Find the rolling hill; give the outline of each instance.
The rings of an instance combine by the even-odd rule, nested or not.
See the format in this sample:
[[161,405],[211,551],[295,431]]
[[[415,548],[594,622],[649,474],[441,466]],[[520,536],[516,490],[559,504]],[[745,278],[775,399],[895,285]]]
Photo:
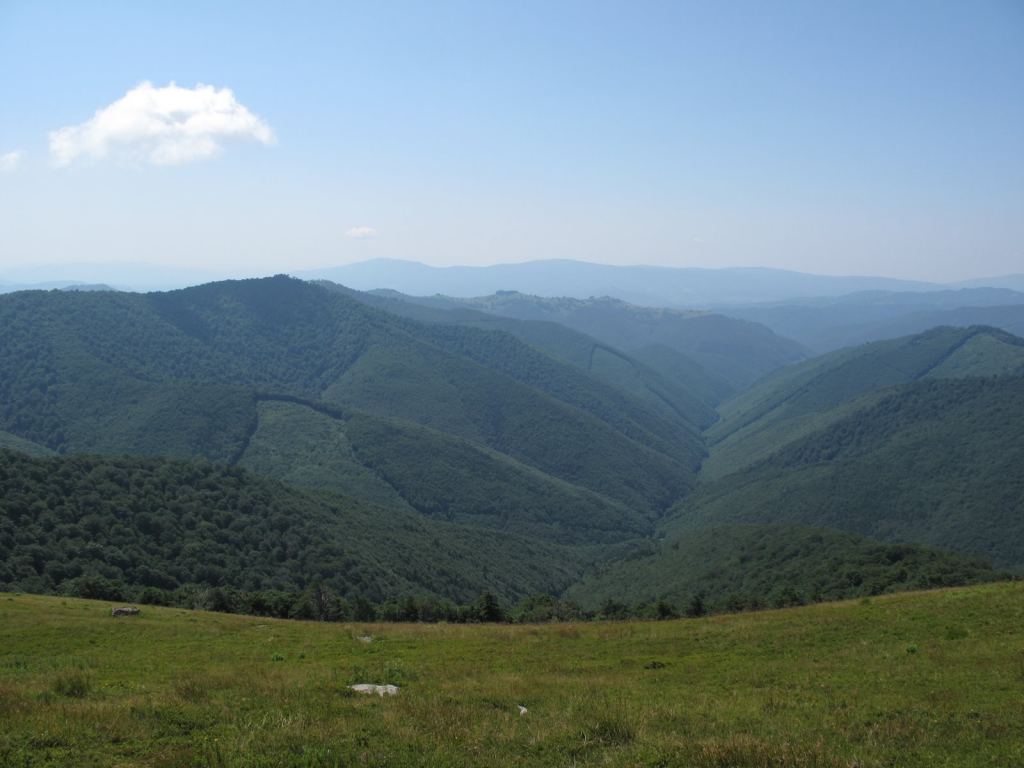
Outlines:
[[[507,333],[460,326],[424,324],[383,312],[335,292],[294,279],[280,278],[218,283],[162,294],[27,292],[0,297],[0,323],[7,329],[0,341],[0,429],[58,452],[134,453],[233,462],[242,458],[260,424],[260,399],[283,396],[341,409],[345,421],[360,413],[380,420],[400,419],[428,429],[404,430],[404,441],[419,442],[418,455],[431,456],[439,434],[474,444],[489,461],[530,468],[516,481],[576,486],[578,492],[602,495],[601,509],[625,509],[623,535],[632,535],[636,511],[652,519],[692,488],[704,450],[697,426],[667,408],[654,409],[639,398],[529,346]],[[275,471],[265,459],[274,452],[264,450],[261,471]]]
[[403,300],[445,309],[466,308],[521,320],[555,322],[604,342],[631,355],[643,350],[647,365],[662,372],[657,349],[668,348],[692,361],[710,374],[700,386],[715,387],[722,381],[734,391],[744,388],[765,374],[781,366],[801,360],[806,356],[804,348],[792,341],[779,336],[762,325],[708,312],[652,308],[634,305],[612,298],[548,298],[509,291],[502,291],[489,296],[465,299],[442,296],[422,297],[404,297]]
[[[790,524],[843,530],[884,541],[922,544],[985,559],[1000,568],[1024,571],[1024,438],[1024,377],[922,379],[873,396],[873,401],[828,425],[793,440],[757,463],[709,484],[677,506],[667,528],[675,534],[726,523]],[[904,358],[909,371],[922,361]]]
[[[990,559],[1003,569],[1024,567],[1013,510],[1018,508],[1019,394],[1008,377],[1024,372],[1024,341],[992,328],[942,329],[778,367],[801,356],[796,345],[755,324],[706,313],[643,309],[612,300],[541,299],[509,292],[469,302],[372,294],[282,277],[215,283],[169,293],[17,292],[0,299],[0,445],[6,458],[5,584],[45,591],[91,573],[147,587],[146,559],[165,585],[301,591],[318,579],[347,596],[417,594],[465,602],[488,588],[511,600],[541,591],[591,601],[618,596],[684,600],[699,584],[713,606],[812,600],[992,578],[991,569],[909,543]],[[717,424],[711,407],[759,370],[773,372],[720,407]],[[651,539],[660,524],[672,535],[667,543]],[[198,512],[181,521],[181,505]]]
[[755,607],[780,606],[996,580],[1000,576],[987,565],[944,552],[903,544],[885,544],[841,531],[772,524],[712,525],[653,545],[650,553],[639,551],[632,556],[603,566],[570,587],[566,596],[590,608],[597,608],[610,599],[630,605],[661,600],[684,609],[698,596],[701,610],[738,610]]
[[887,321],[875,323],[854,329],[855,333],[851,338],[858,342],[891,338],[918,333],[937,326],[967,327],[977,325],[984,325],[997,328],[1017,336],[1024,336],[1024,304],[1012,304],[1003,306],[959,307],[950,309],[924,310],[903,315]]
[[632,508],[553,477],[482,445],[413,423],[356,412],[346,414],[317,404],[282,398],[262,398],[258,404],[257,426],[237,462],[242,467],[301,486],[350,495],[378,504],[418,512],[435,519],[479,525],[556,542],[575,544],[607,542],[650,534],[650,519]]
[[607,343],[554,321],[517,319],[466,308],[432,306],[391,291],[358,292],[323,280],[322,285],[387,312],[423,322],[445,325],[460,325],[505,332],[561,361],[582,369],[605,383],[644,399],[647,405],[661,412],[667,408],[675,411],[675,415],[666,414],[670,420],[680,416],[699,430],[711,424],[717,417],[714,407],[733,391],[730,385],[682,355],[666,348],[653,347],[627,354]]
[[762,460],[786,444],[829,425],[879,398],[886,387],[924,379],[1024,374],[1024,340],[990,327],[936,328],[917,335],[833,352],[775,372],[720,407],[721,419],[706,432],[711,453],[702,470],[705,478],[716,479]]

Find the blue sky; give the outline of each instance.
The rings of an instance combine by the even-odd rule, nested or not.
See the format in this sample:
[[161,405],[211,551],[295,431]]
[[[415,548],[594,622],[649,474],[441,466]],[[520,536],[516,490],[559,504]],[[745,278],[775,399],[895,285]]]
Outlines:
[[[389,256],[441,264],[478,264],[548,258],[690,266],[772,266],[833,274],[874,274],[942,280],[1024,271],[1024,4],[1017,0],[962,2],[673,2],[259,3],[0,2],[0,278],[37,263],[135,261],[253,275]],[[99,135],[87,121],[143,83],[193,89],[200,83],[231,91],[233,115],[250,127],[210,134],[211,146],[167,146]],[[54,155],[51,133],[77,127],[69,155]]]

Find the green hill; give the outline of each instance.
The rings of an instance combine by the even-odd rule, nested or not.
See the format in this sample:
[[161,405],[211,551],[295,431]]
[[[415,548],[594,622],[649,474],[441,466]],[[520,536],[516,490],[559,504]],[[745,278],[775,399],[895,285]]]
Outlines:
[[[683,416],[649,403],[533,348],[506,333],[461,326],[425,324],[379,311],[333,291],[279,276],[263,280],[231,281],[160,294],[27,292],[0,297],[0,430],[62,452],[136,453],[233,462],[242,457],[260,420],[258,403],[263,395],[294,397],[388,418],[401,418],[500,453],[539,472],[606,497],[605,509],[616,502],[653,517],[691,489],[705,449],[696,427]],[[315,486],[331,480],[311,479]]]
[[418,299],[391,291],[358,292],[324,280],[322,285],[385,311],[422,322],[446,325],[462,325],[487,330],[498,330],[507,333],[561,361],[586,371],[603,382],[640,398],[648,405],[672,421],[681,417],[699,431],[716,420],[715,407],[733,388],[678,352],[673,354],[686,363],[664,371],[661,365],[661,355],[655,353],[644,360],[637,353],[627,354],[606,343],[554,321],[516,319],[458,306],[447,308],[419,303]]
[[898,591],[960,585],[1000,578],[989,566],[951,554],[909,545],[882,544],[856,535],[833,530],[781,525],[714,525],[653,545],[649,555],[640,550],[630,558],[611,563],[571,586],[566,596],[594,609],[609,599],[632,605],[661,600],[685,609],[697,595],[701,600],[701,610],[735,610],[749,607],[800,604]]
[[[28,292],[0,296],[0,446],[24,453],[58,453],[52,468],[83,454],[133,455],[137,458],[84,458],[87,477],[11,497],[4,547],[18,555],[1,581],[43,591],[90,571],[138,585],[142,563],[172,577],[169,582],[297,591],[327,576],[342,595],[420,593],[466,602],[487,587],[510,599],[539,591],[559,595],[596,561],[629,554],[629,559],[593,575],[572,594],[680,598],[702,580],[708,600],[774,601],[782,593],[808,600],[984,578],[989,572],[956,558],[856,539],[837,530],[888,542],[910,542],[986,558],[1007,569],[1024,567],[1015,509],[1020,509],[1020,394],[1013,378],[980,379],[1024,370],[1024,341],[989,328],[946,329],[838,353],[779,370],[721,407],[722,419],[707,431],[715,446],[704,475],[743,470],[694,491],[705,447],[700,432],[725,386],[685,352],[657,341],[664,328],[716,316],[644,310],[625,326],[657,325],[648,342],[629,353],[548,319],[521,319],[413,304],[405,317],[382,309],[404,299],[356,296],[344,289],[281,278],[216,283],[163,294]],[[494,298],[550,316],[555,310],[608,323],[637,307],[503,295]],[[187,488],[191,476],[203,477],[213,519],[200,518],[153,543],[151,529],[176,524],[175,498],[197,509],[208,502]],[[9,459],[12,487],[47,473],[24,456]],[[756,536],[717,526],[733,523],[831,528],[815,533],[766,527]],[[171,477],[167,490],[144,479],[118,488],[103,477],[147,474]],[[283,537],[316,544],[309,555],[266,549]],[[671,508],[672,543],[645,543]],[[79,496],[102,509],[103,524],[92,524]],[[145,530],[117,520],[128,514],[152,517]],[[32,521],[32,541],[20,534],[14,518]],[[857,584],[829,578],[839,571],[862,574]],[[759,330],[730,352],[737,361]],[[713,543],[719,548],[705,557],[692,553]],[[288,532],[275,522],[287,509]],[[181,465],[138,456],[188,460]]]
[[239,460],[240,466],[296,484],[349,494],[381,504],[414,510],[437,519],[475,524],[564,543],[609,542],[651,533],[650,521],[636,511],[594,493],[554,478],[484,446],[412,423],[360,413],[344,414],[298,402],[264,400],[259,403],[257,427]]
[[[140,617],[113,619],[107,602],[0,594],[0,764],[7,766],[192,766],[324,768],[353,765],[404,766],[683,766],[691,768],[938,768],[988,768],[1021,763],[1021,627],[1024,623],[1024,583],[1006,583],[692,620],[538,625],[377,625],[287,621],[143,606]],[[397,696],[357,696],[346,686],[363,682],[396,684]]]
[[425,519],[416,513],[378,507],[345,497],[302,492],[237,468],[176,460],[75,456],[36,459],[0,450],[0,586],[47,593],[80,576],[93,574],[131,586],[173,589],[186,585],[221,586],[253,591],[298,591],[320,581],[341,595],[378,601],[403,595],[428,595],[466,603],[488,589],[508,600],[539,592],[558,593],[579,575],[583,560],[576,551],[505,533]]
[[10,450],[34,456],[42,456],[53,455],[53,452],[45,447],[6,432],[0,432],[0,450]]
[[[871,404],[789,444],[757,464],[709,484],[677,506],[670,528],[678,532],[729,522],[781,523],[840,529],[887,541],[912,542],[984,558],[1001,568],[1024,569],[1024,442],[1024,377],[921,380],[889,392]],[[933,367],[950,364],[953,355]]]
[[703,387],[718,386],[717,382],[724,382],[736,392],[772,370],[805,358],[805,350],[793,341],[777,335],[763,325],[708,312],[642,307],[607,297],[586,299],[547,298],[508,291],[502,291],[490,296],[468,299],[445,297],[403,297],[409,301],[442,308],[467,308],[521,320],[553,321],[595,338],[629,354],[635,350],[656,346],[668,347],[692,360],[705,371]]
[[886,387],[927,379],[1014,374],[1024,373],[1024,340],[989,327],[955,328],[943,327],[908,337],[841,350],[778,370],[720,407],[721,419],[707,431],[711,454],[701,470],[706,478],[715,479],[755,463],[789,443],[837,421],[876,400]]

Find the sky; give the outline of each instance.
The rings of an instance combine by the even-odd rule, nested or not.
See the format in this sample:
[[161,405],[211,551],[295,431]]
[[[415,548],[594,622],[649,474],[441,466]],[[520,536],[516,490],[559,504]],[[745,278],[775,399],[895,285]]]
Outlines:
[[551,258],[689,267],[767,266],[828,274],[866,274],[943,281],[1024,271],[1024,3],[1019,0],[792,2],[366,2],[61,2],[0,0],[0,281],[48,264],[66,264],[71,280],[86,264],[136,262],[241,276],[323,267],[385,256],[439,265],[499,263]]

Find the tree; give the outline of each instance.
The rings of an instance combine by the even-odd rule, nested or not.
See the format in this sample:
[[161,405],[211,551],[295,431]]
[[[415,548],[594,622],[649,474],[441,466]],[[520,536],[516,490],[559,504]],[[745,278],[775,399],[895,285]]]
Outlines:
[[608,598],[601,607],[599,611],[599,618],[606,620],[625,620],[629,618],[630,614],[629,608],[625,603]]
[[702,596],[700,593],[693,595],[686,610],[686,616],[691,618],[703,616],[707,613],[707,610]]
[[672,605],[660,598],[654,606],[655,618],[659,620],[665,620],[677,618],[678,615]]
[[475,619],[480,622],[487,623],[497,623],[507,621],[507,616],[498,601],[496,596],[490,591],[486,591],[480,595],[474,606]]

